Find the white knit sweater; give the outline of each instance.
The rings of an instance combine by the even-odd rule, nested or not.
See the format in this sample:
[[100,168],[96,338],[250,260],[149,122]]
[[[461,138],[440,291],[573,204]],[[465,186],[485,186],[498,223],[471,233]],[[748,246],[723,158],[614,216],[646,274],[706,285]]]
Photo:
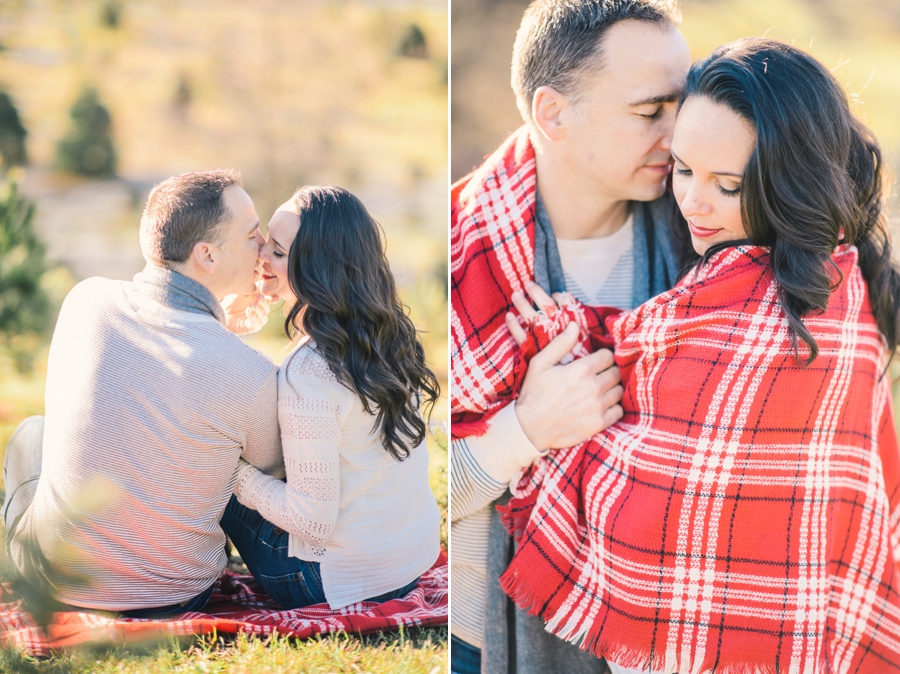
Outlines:
[[287,358],[278,376],[278,413],[282,436],[287,484],[242,462],[235,491],[238,500],[290,534],[289,553],[296,558],[320,563],[326,599],[333,610],[407,585],[431,566],[439,554],[440,515],[428,480],[428,453],[424,442],[399,463],[383,449],[380,433],[374,432],[374,417],[365,411],[357,395],[339,382],[311,341],[301,342]]

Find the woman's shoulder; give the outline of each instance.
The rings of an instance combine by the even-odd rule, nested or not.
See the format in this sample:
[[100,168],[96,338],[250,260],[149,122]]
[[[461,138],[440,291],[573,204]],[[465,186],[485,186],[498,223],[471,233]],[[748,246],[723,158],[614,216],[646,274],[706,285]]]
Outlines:
[[295,395],[332,399],[337,401],[350,400],[355,395],[340,380],[311,339],[300,342],[286,358],[281,366],[279,388],[279,395],[297,394]]
[[282,367],[286,374],[292,378],[296,377],[310,378],[326,382],[339,383],[338,377],[332,370],[325,359],[318,350],[314,341],[306,338],[296,345],[293,351],[287,356]]

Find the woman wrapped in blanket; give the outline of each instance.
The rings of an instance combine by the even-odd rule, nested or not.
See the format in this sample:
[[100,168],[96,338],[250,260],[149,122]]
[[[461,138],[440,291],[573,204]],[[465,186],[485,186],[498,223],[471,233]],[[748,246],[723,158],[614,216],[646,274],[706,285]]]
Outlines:
[[580,324],[582,340],[574,356],[613,341],[624,388],[622,421],[580,446],[549,454],[521,477],[504,517],[520,544],[502,583],[517,604],[544,618],[550,631],[607,659],[614,672],[882,672],[900,670],[900,466],[887,367],[896,347],[900,278],[891,263],[890,239],[882,209],[882,159],[873,135],[853,116],[841,86],[823,66],[799,49],[767,39],[745,39],[721,47],[690,70],[673,138],[673,189],[698,260],[674,289],[621,316],[579,305],[565,295],[552,299],[533,285],[528,290],[541,312],[519,293],[513,299],[522,319],[507,320],[526,360],[571,322]]
[[287,481],[276,480],[241,461],[235,490],[221,523],[257,581],[285,610],[326,602],[333,610],[364,600],[380,602],[407,595],[439,556],[440,513],[429,485],[428,460],[420,402],[432,407],[439,394],[438,382],[424,361],[424,352],[415,328],[398,298],[377,225],[357,197],[338,187],[303,187],[276,211],[269,225],[267,241],[260,251],[263,296],[285,300],[285,333],[297,342],[278,374],[278,412]]

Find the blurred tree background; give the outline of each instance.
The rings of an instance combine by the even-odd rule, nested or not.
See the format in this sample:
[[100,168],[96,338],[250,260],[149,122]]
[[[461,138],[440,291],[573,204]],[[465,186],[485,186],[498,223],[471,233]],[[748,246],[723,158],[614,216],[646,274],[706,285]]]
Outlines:
[[[128,280],[144,266],[138,239],[139,213],[153,184],[184,171],[230,168],[240,171],[264,226],[275,208],[302,184],[339,184],[358,195],[385,229],[389,257],[402,294],[425,341],[429,362],[444,383],[447,375],[446,276],[447,236],[447,4],[439,0],[304,1],[288,0],[162,0],[152,3],[123,0],[0,0],[0,294],[0,421],[0,448],[22,416],[42,412],[46,351],[57,305],[75,282],[96,275]],[[251,343],[279,361],[285,353],[279,312]],[[436,408],[435,418],[446,419],[446,405]]]

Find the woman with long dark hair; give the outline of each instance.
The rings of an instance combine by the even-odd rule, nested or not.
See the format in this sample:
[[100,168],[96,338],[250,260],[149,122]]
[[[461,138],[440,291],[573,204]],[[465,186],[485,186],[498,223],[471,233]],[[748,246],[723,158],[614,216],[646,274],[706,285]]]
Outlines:
[[242,461],[234,494],[221,523],[259,584],[284,608],[295,608],[327,601],[333,610],[362,600],[383,601],[407,594],[439,555],[440,514],[429,486],[425,423],[419,408],[431,409],[440,394],[437,380],[427,365],[417,332],[398,297],[377,224],[355,196],[339,187],[303,187],[278,209],[269,225],[269,239],[260,251],[263,296],[285,300],[285,333],[297,343],[278,374],[278,406],[287,481],[274,479]]
[[[673,138],[673,189],[695,257],[678,286],[630,312],[610,317],[610,310],[583,306],[564,295],[554,300],[523,280],[540,312],[519,295],[513,301],[521,316],[507,321],[525,362],[573,320],[582,328],[576,358],[603,345],[614,348],[623,383],[623,420],[579,446],[550,453],[523,476],[504,515],[520,546],[501,583],[517,603],[546,620],[548,630],[607,659],[614,672],[880,672],[900,670],[900,462],[887,369],[897,345],[900,286],[882,206],[882,158],[872,134],[852,115],[844,92],[831,73],[802,50],[768,39],[746,39],[721,47],[690,70]],[[506,401],[491,401],[491,414]]]

